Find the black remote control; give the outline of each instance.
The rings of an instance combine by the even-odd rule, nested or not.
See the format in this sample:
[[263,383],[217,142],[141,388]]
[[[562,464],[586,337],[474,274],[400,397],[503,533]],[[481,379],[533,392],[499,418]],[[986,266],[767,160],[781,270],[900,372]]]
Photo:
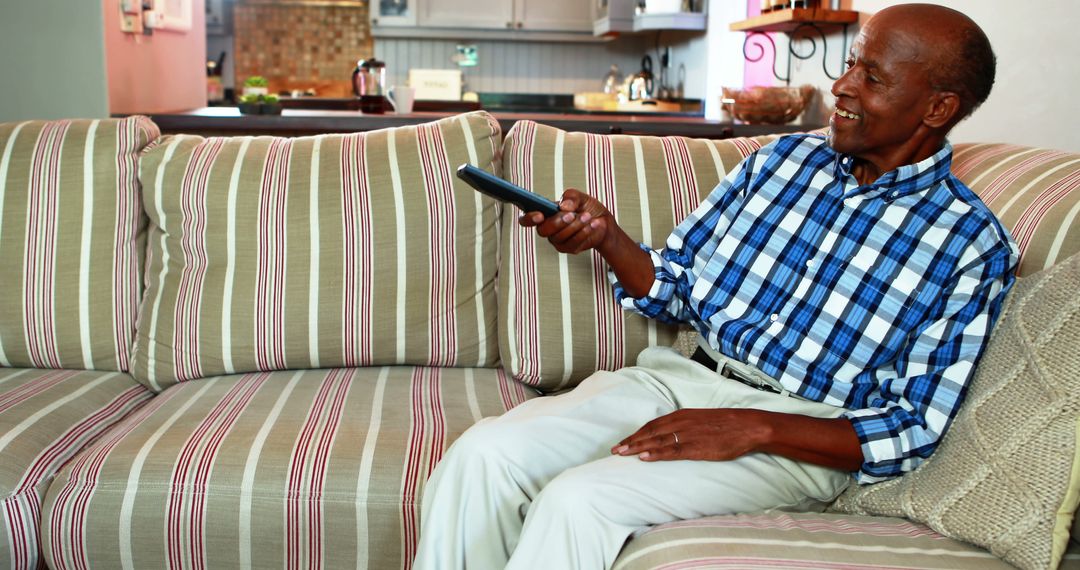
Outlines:
[[549,217],[559,212],[558,204],[546,198],[493,175],[468,163],[458,167],[457,176],[478,191],[501,201],[513,203],[524,212],[538,211]]

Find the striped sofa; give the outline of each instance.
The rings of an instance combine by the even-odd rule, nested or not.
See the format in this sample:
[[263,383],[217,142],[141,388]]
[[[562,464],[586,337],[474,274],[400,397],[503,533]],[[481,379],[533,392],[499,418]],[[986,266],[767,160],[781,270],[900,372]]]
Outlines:
[[[568,186],[602,198],[630,233],[646,242],[659,242],[739,161],[771,138],[718,141],[569,133],[523,120],[504,139],[495,120],[481,111],[409,128],[300,138],[163,136],[146,117],[0,124],[0,540],[0,568],[408,568],[414,553],[424,481],[449,444],[472,424],[545,392],[571,388],[593,371],[629,365],[644,346],[675,343],[681,331],[620,312],[612,302],[603,264],[596,256],[560,256],[515,223],[516,212],[467,189],[452,174],[467,161],[555,198]],[[666,524],[631,540],[616,565],[621,568],[786,567],[872,568],[898,566],[939,568],[1006,567],[993,555],[904,519],[832,514],[759,514]],[[1000,144],[957,145],[954,169],[1011,227],[1024,253],[1020,274],[1034,273],[1080,251],[1080,155]]]

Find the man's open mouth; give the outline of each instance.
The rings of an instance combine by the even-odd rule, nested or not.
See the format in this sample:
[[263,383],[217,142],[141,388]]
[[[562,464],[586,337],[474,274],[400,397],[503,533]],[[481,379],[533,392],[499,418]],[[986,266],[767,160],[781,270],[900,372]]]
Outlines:
[[836,108],[836,114],[840,117],[853,120],[857,120],[861,118],[861,115],[849,112],[844,110],[840,108]]

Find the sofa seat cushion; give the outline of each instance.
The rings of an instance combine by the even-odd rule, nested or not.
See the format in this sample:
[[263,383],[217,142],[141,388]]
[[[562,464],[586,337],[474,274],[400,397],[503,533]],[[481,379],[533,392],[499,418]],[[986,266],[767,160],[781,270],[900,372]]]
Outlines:
[[[503,363],[519,381],[550,392],[574,386],[595,370],[612,370],[635,364],[638,353],[647,346],[672,344],[678,329],[623,311],[614,301],[605,263],[598,254],[561,255],[530,228],[520,227],[516,221],[521,212],[514,207],[505,207],[503,215],[499,278],[499,347]],[[718,140],[573,133],[528,121],[518,121],[508,134],[504,145],[503,172],[506,179],[555,200],[568,188],[575,188],[596,197],[610,209],[629,236],[653,247],[660,247],[676,224],[688,215],[742,159],[776,137]]]
[[829,514],[772,512],[768,513],[712,517],[671,523],[655,527],[631,540],[615,562],[614,570],[643,570],[709,568],[756,568],[869,570],[878,569],[939,569],[1006,570],[1012,567],[982,549],[941,535],[923,525],[898,518]]
[[978,194],[1014,236],[1021,252],[1018,276],[1030,275],[1080,252],[1080,154],[1006,144],[967,144],[956,144],[954,151],[953,173]]
[[418,528],[419,500],[426,478],[450,442],[481,417],[497,415],[534,395],[499,369],[401,367],[374,367],[257,373],[217,377],[176,384],[71,461],[50,488],[44,507],[42,538],[51,568],[164,568],[174,566],[210,568],[405,568],[413,557]]
[[502,133],[491,115],[478,111],[425,124],[360,133],[293,138],[166,136],[140,159],[140,174],[150,221],[146,298],[140,312],[131,373],[157,392],[178,381],[252,371],[385,365],[494,366],[499,360],[495,334],[498,209],[492,199],[480,195],[455,176],[456,167],[467,162],[495,172]]
[[158,128],[145,116],[122,119],[40,121],[0,124],[0,257],[3,261],[0,287],[0,366],[13,367],[126,371],[142,289],[141,274],[144,263],[146,218],[140,200],[136,161],[141,150],[158,136]]
[[45,491],[60,468],[81,449],[130,412],[143,404],[153,395],[127,374],[116,372],[0,368],[0,568],[28,569],[38,567],[41,559],[38,537],[38,524]]

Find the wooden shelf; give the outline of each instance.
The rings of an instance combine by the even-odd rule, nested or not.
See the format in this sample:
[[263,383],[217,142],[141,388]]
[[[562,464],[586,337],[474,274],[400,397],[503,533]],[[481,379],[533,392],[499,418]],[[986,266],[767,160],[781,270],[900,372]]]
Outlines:
[[852,24],[858,21],[860,13],[856,11],[846,10],[833,10],[809,8],[796,8],[767,12],[759,16],[745,20],[731,23],[729,27],[730,31],[759,32],[790,32],[803,24],[815,24],[820,26]]

